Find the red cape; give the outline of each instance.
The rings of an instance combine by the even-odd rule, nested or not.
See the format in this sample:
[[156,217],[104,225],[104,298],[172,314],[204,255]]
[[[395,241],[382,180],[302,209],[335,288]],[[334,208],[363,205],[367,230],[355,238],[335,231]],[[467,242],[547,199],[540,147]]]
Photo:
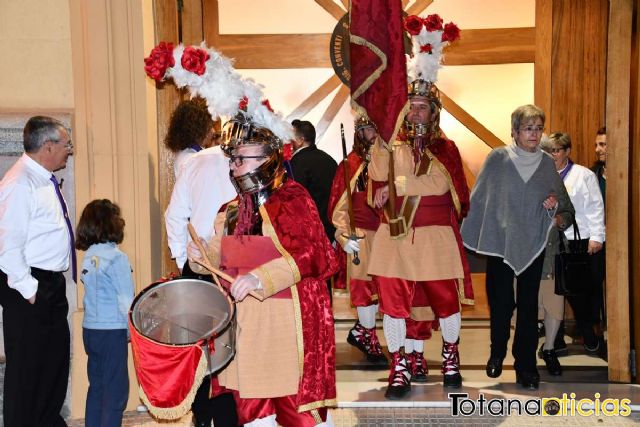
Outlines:
[[[270,197],[261,209],[262,216],[267,232],[285,258],[291,258],[295,265],[300,279],[292,289],[295,308],[301,316],[301,324],[297,325],[303,337],[304,357],[301,368],[301,377],[298,394],[298,408],[300,412],[336,404],[335,351],[335,343],[333,317],[330,300],[325,281],[336,272],[338,267],[335,252],[327,238],[315,205],[308,193],[302,186],[292,180],[288,180],[276,191]],[[268,233],[272,229],[275,235]]]
[[[329,219],[333,219],[333,214],[338,201],[346,190],[346,186],[344,176],[344,171],[345,159],[338,166],[332,185],[328,204],[327,215]],[[338,243],[335,249],[339,270],[334,277],[333,287],[337,289],[347,289],[347,255]],[[349,181],[353,180],[356,172],[364,161],[353,151],[348,154],[347,158],[349,177]]]
[[462,160],[458,149],[454,142],[445,138],[437,138],[435,142],[427,147],[445,167],[450,175],[455,192],[460,203],[460,209],[456,211],[458,221],[461,221],[467,215],[470,204],[470,194],[469,189],[462,164]]
[[[327,213],[328,217],[331,219],[335,208],[338,201],[347,188],[344,181],[344,170],[345,159],[338,165],[332,185],[328,204]],[[349,177],[349,181],[353,180],[355,173],[363,162],[362,158],[353,151],[351,151],[347,157]]]
[[[473,301],[474,298],[470,271],[460,233],[459,222],[467,215],[470,204],[470,194],[462,164],[462,160],[458,149],[453,141],[443,137],[444,138],[436,138],[434,142],[427,147],[444,166],[448,173],[453,187],[451,194],[454,202],[456,216],[452,220],[452,226],[457,242],[459,248],[464,275],[464,292],[465,300]],[[455,203],[456,197],[459,203]]]

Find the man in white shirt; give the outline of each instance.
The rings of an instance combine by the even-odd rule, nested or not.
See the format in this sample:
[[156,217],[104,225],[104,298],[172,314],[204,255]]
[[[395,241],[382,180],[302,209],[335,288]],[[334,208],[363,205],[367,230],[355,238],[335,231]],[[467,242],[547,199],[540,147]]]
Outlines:
[[170,202],[165,213],[165,221],[170,251],[181,273],[185,274],[183,268],[187,259],[186,247],[190,238],[187,228],[188,221],[192,223],[199,236],[208,239],[212,237],[214,220],[222,205],[236,197],[236,192],[230,180],[228,160],[222,152],[219,146],[215,146],[196,153],[185,162],[178,175],[174,187]]
[[[165,213],[165,221],[169,247],[182,276],[209,279],[192,272],[187,261],[187,243],[191,240],[187,226],[190,221],[199,236],[209,240],[214,234],[214,219],[223,205],[237,196],[229,176],[229,161],[218,145],[195,153],[184,162],[177,176],[170,202]],[[210,427],[213,420],[214,425],[224,427],[237,425],[237,415],[232,394],[224,393],[210,400],[209,395],[211,377],[207,375],[199,388],[192,405],[194,427]]]
[[0,184],[0,302],[3,308],[3,324],[6,359],[3,412],[5,426],[67,426],[60,413],[66,394],[69,370],[70,350],[70,334],[67,321],[68,307],[65,290],[66,284],[63,272],[69,269],[71,256],[75,255],[73,248],[73,233],[66,206],[53,172],[64,168],[73,148],[68,134],[62,123],[50,117],[36,116],[28,120],[23,132],[24,154],[5,175]]

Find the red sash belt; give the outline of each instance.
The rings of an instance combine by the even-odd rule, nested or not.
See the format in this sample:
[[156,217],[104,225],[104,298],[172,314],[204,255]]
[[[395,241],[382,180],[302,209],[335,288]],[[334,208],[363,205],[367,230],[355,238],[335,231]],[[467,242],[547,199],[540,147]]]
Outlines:
[[[411,227],[420,227],[436,225],[451,226],[452,220],[453,204],[450,193],[438,196],[422,196],[417,209]],[[403,204],[404,197],[397,197],[396,206],[399,207]],[[385,216],[382,220],[384,223],[388,223],[388,220]]]
[[375,210],[368,205],[366,199],[367,195],[365,191],[352,193],[352,200],[355,226],[362,229],[374,231],[378,229],[380,222],[379,217]]

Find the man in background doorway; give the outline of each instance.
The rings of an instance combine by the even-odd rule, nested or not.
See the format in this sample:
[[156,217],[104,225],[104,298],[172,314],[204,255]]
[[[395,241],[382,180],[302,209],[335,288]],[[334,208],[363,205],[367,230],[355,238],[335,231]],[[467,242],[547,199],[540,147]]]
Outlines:
[[[595,321],[595,333],[598,340],[598,345],[596,355],[605,359],[607,358],[606,344],[604,339],[603,328],[606,327],[606,310],[604,296],[604,281],[606,277],[606,244],[604,241],[602,248],[595,256],[598,258],[593,260],[592,268],[596,270],[594,273],[594,278],[597,283],[597,287],[594,291],[592,311]],[[595,151],[598,158],[591,169],[596,175],[604,204],[606,209],[606,168],[607,144],[606,125],[597,130],[595,142]]]
[[326,234],[330,242],[334,241],[335,228],[327,215],[327,210],[332,183],[337,169],[337,162],[325,152],[316,147],[316,131],[313,125],[308,121],[294,120],[292,124],[296,136],[292,142],[294,151],[291,161],[291,166],[294,180],[301,184],[310,194],[317,208]]
[[606,126],[600,128],[597,132],[595,143],[595,150],[597,159],[591,169],[597,176],[603,199],[606,202],[605,196],[606,192],[606,167],[607,143]]

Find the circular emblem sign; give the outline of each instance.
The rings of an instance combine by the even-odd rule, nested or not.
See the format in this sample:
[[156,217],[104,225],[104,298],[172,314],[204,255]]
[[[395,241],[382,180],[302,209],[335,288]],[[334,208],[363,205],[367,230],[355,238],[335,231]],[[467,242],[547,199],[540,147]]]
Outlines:
[[330,60],[335,73],[346,86],[350,87],[350,80],[351,76],[349,56],[349,41],[350,37],[349,28],[349,15],[345,14],[338,22],[332,33],[330,41]]

